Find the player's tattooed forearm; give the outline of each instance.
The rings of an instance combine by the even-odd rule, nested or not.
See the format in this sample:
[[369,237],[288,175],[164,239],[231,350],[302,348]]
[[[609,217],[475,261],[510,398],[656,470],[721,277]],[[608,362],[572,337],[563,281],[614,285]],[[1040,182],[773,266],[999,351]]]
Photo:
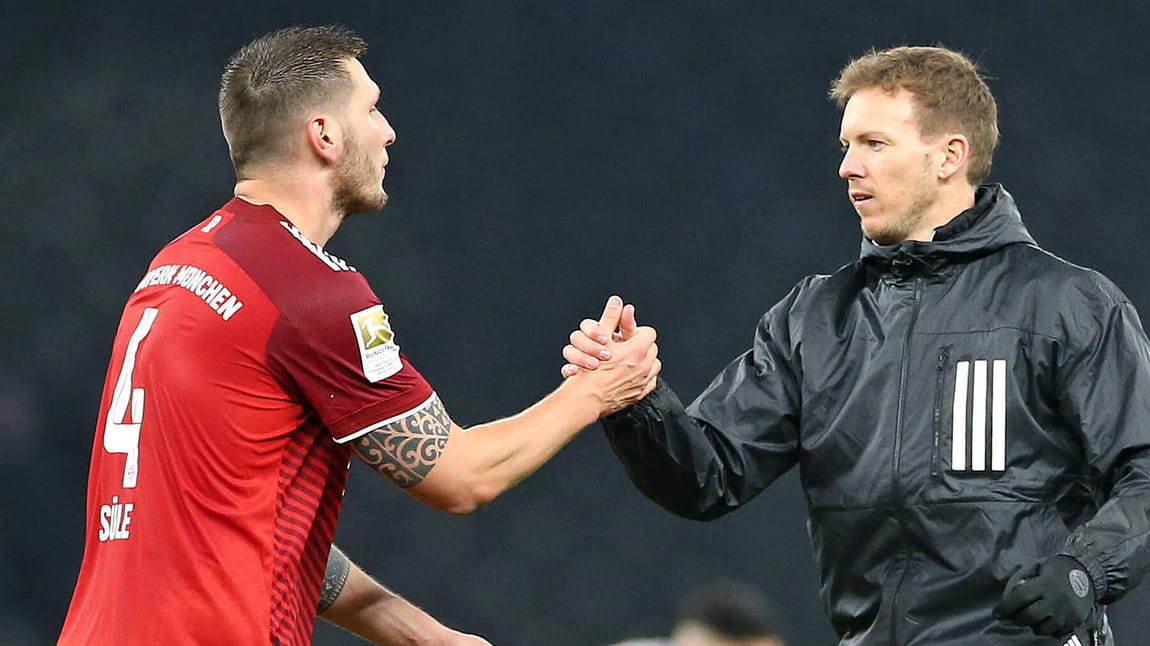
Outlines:
[[352,448],[362,460],[403,488],[410,487],[422,481],[433,468],[446,444],[450,433],[451,421],[438,397],[434,397],[428,405],[414,413],[365,435],[355,440]]
[[338,547],[333,544],[330,550],[322,585],[317,614],[321,614],[331,607],[344,587],[350,571],[350,562],[348,558]]

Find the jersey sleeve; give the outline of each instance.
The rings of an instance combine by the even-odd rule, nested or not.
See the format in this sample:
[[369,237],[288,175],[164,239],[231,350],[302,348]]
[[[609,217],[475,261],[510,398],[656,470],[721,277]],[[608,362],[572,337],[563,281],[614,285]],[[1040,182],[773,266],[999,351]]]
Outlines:
[[355,281],[349,286],[317,293],[306,303],[285,314],[277,326],[269,347],[269,359],[281,380],[297,390],[302,399],[309,403],[337,442],[343,443],[416,411],[430,403],[434,390],[400,350],[388,313],[362,278],[357,274],[346,277]]

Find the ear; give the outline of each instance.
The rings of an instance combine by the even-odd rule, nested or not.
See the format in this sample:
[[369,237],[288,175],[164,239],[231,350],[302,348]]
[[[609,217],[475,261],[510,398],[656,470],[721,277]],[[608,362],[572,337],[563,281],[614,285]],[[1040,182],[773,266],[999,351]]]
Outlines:
[[306,139],[309,149],[319,158],[327,163],[334,163],[338,156],[342,138],[342,132],[337,121],[328,115],[318,114],[311,116],[307,123]]
[[938,178],[945,181],[964,170],[968,162],[970,150],[969,143],[965,135],[959,134],[948,134],[941,138],[939,152],[940,162],[938,170]]

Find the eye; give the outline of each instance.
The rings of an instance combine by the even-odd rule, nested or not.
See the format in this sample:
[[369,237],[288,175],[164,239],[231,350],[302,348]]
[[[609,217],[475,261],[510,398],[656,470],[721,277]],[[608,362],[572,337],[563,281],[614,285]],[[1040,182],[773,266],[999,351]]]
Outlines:
[[879,150],[887,145],[886,142],[876,139],[872,139],[867,141],[868,147],[872,150]]

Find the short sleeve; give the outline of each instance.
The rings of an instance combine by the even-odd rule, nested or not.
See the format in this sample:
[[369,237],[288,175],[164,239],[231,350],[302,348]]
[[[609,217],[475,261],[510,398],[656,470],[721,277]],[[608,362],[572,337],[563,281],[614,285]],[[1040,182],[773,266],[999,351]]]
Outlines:
[[290,310],[283,312],[269,343],[269,363],[280,379],[297,392],[316,413],[337,442],[347,442],[384,424],[412,413],[429,404],[434,393],[431,387],[400,349],[391,317],[362,277],[356,273],[344,273],[326,291],[312,291],[312,298],[294,303]]

